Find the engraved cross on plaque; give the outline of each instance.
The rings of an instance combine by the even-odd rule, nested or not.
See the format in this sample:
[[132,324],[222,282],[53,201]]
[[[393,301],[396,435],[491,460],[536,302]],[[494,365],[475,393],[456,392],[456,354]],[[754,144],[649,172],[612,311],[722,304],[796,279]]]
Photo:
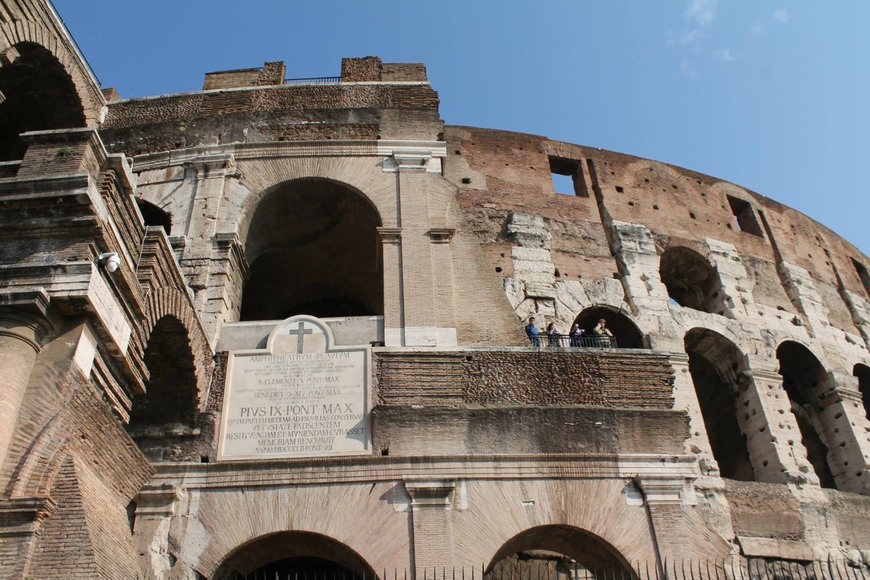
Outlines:
[[297,329],[288,331],[288,335],[297,335],[297,353],[302,353],[303,349],[304,335],[308,334],[312,334],[315,332],[311,329],[305,329],[305,321],[299,321]]

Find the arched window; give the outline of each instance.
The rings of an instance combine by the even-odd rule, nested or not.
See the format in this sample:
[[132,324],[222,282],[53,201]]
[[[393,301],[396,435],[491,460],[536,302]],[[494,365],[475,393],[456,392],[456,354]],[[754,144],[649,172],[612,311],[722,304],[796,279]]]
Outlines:
[[685,349],[689,359],[689,368],[701,410],[713,454],[719,466],[721,477],[743,481],[754,481],[755,477],[746,442],[745,429],[742,418],[738,414],[736,399],[738,385],[747,380],[742,372],[746,369],[744,356],[732,342],[715,332],[705,329],[696,328],[689,331],[684,338]]
[[853,366],[853,375],[857,377],[859,382],[859,390],[861,394],[866,418],[870,421],[870,367],[860,363]]
[[681,306],[709,313],[725,315],[727,311],[724,302],[720,279],[717,272],[705,257],[695,251],[685,247],[670,247],[660,257],[660,277],[668,292],[669,298]]
[[574,322],[584,330],[585,336],[590,336],[591,331],[595,327],[599,320],[604,319],[607,327],[613,335],[615,344],[618,348],[635,348],[640,349],[645,348],[642,333],[630,318],[617,309],[606,306],[595,306],[584,309],[577,317]]
[[599,537],[582,529],[561,525],[545,525],[525,530],[507,541],[495,555],[487,568],[485,578],[495,579],[508,578],[538,578],[540,570],[554,569],[557,573],[561,571],[569,578],[597,578],[601,574],[629,579],[634,577],[631,567],[622,555],[611,545]]
[[834,489],[835,485],[833,473],[828,464],[828,455],[829,447],[824,440],[824,432],[820,429],[821,420],[814,406],[818,401],[819,387],[823,384],[826,372],[820,362],[810,350],[800,343],[785,340],[776,351],[780,366],[779,372],[783,380],[783,387],[788,395],[800,432],[803,445],[807,452],[807,457],[820,481],[822,487]]
[[60,62],[46,49],[36,43],[22,42],[6,50],[5,56],[12,63],[0,66],[0,92],[5,98],[0,104],[0,162],[23,159],[27,144],[18,135],[29,131],[83,127],[86,123],[82,104],[72,80]]
[[328,180],[306,178],[285,183],[272,190],[261,200],[252,217],[246,239],[246,256],[251,266],[251,276],[244,288],[240,320],[275,320],[301,314],[323,317],[383,315],[383,277],[381,269],[381,252],[377,229],[382,224],[378,212],[365,196],[345,185]]

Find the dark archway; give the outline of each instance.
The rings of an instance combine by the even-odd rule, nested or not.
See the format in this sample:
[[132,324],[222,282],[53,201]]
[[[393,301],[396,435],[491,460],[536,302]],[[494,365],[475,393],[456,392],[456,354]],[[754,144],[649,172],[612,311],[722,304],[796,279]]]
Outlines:
[[0,162],[23,159],[26,148],[25,142],[20,138],[20,134],[29,131],[85,127],[86,121],[82,104],[72,79],[57,58],[46,49],[36,43],[22,42],[8,49],[5,54],[11,63],[0,67],[0,92],[5,97],[0,104]]
[[171,218],[169,214],[157,206],[149,202],[142,199],[137,199],[136,201],[144,222],[146,226],[153,226],[162,227],[167,236],[171,234]]
[[574,321],[588,335],[600,319],[605,319],[607,327],[614,336],[616,344],[619,348],[635,348],[640,349],[645,348],[643,334],[631,319],[617,309],[606,306],[593,306],[583,310]]
[[662,254],[660,260],[660,277],[667,289],[669,297],[681,306],[709,313],[725,315],[727,311],[725,306],[721,284],[717,271],[702,255],[695,251],[685,247],[670,247]]
[[377,578],[375,571],[359,554],[344,544],[330,537],[311,532],[299,531],[287,531],[260,537],[237,549],[227,557],[213,576],[214,580],[236,580],[260,578],[298,578],[338,580],[360,580]]
[[152,329],[144,354],[144,362],[150,374],[145,393],[134,398],[127,430],[148,458],[155,461],[170,460],[176,461],[199,460],[199,456],[186,456],[184,443],[192,440],[196,423],[198,407],[198,391],[194,359],[186,329],[180,321],[173,316],[163,316]]
[[246,256],[251,266],[251,276],[244,288],[240,320],[272,320],[302,314],[320,317],[383,315],[383,278],[381,264],[381,248],[377,228],[382,224],[378,212],[365,196],[346,185],[324,179],[306,178],[282,184],[264,196],[252,216],[246,241]]
[[798,342],[784,341],[777,349],[776,354],[780,364],[779,372],[783,380],[783,387],[787,394],[800,431],[802,443],[806,450],[808,459],[820,481],[822,487],[836,489],[835,480],[827,459],[829,448],[825,441],[824,432],[819,429],[821,422],[816,409],[819,399],[819,391],[825,380],[826,373],[820,361],[808,348]]
[[738,388],[747,380],[743,374],[746,367],[744,355],[733,343],[718,333],[702,328],[689,330],[684,339],[685,350],[689,358],[689,368],[701,410],[711,448],[722,477],[742,481],[756,481],[746,442],[745,429],[738,414],[737,399]]
[[506,578],[537,578],[541,568],[552,568],[554,564],[557,571],[564,569],[566,577],[587,577],[604,578],[619,577],[628,579],[635,578],[632,568],[625,558],[610,544],[594,534],[581,529],[562,525],[545,525],[523,531],[506,542],[493,557],[486,570],[486,575],[491,579]]
[[859,391],[862,397],[863,405],[865,412],[865,416],[870,422],[870,367],[860,363],[853,366],[853,375],[857,377],[859,382]]

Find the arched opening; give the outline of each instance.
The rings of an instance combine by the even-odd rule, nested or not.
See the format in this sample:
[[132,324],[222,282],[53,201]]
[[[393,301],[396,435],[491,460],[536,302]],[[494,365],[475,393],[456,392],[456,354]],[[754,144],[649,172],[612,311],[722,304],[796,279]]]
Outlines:
[[287,531],[261,537],[240,547],[227,557],[213,576],[214,580],[252,580],[256,578],[298,578],[338,580],[360,580],[377,578],[375,571],[359,554],[344,544],[334,539],[317,533],[300,531]]
[[610,544],[592,533],[573,527],[558,525],[547,525],[529,529],[514,536],[500,548],[487,567],[485,576],[491,579],[508,578],[554,578],[546,571],[555,569],[556,575],[568,578],[610,578],[617,577],[629,579],[636,577],[626,559]]
[[615,346],[622,348],[635,348],[640,349],[645,348],[642,333],[631,319],[617,309],[606,306],[595,306],[584,309],[577,317],[574,322],[584,330],[584,336],[589,337],[600,319],[604,319],[607,327],[613,335]]
[[345,185],[324,179],[306,178],[288,182],[277,187],[261,200],[252,217],[246,241],[246,256],[251,266],[251,276],[244,288],[240,320],[273,320],[303,314],[319,317],[383,315],[383,278],[381,264],[381,250],[377,228],[382,224],[378,212],[365,196]]
[[23,159],[27,144],[18,135],[28,131],[84,127],[86,122],[81,101],[71,78],[60,62],[48,50],[37,44],[29,42],[22,42],[8,49],[3,56],[12,63],[0,66],[0,91],[4,98],[0,103],[0,162]]
[[725,315],[727,311],[725,307],[721,285],[717,271],[702,255],[695,251],[685,247],[670,247],[662,254],[660,260],[660,277],[667,289],[669,298],[681,306],[709,313]]
[[144,222],[146,226],[151,226],[162,227],[167,236],[171,234],[171,218],[169,214],[155,205],[147,201],[138,198],[136,201]]
[[745,430],[741,425],[742,421],[738,415],[737,394],[739,386],[747,380],[742,372],[746,369],[744,356],[732,342],[715,332],[706,329],[696,328],[689,331],[684,338],[685,350],[689,358],[689,369],[701,410],[709,442],[722,477],[742,481],[756,481],[746,442]]
[[859,382],[859,391],[862,397],[863,405],[865,412],[865,416],[870,422],[870,367],[860,363],[853,366],[853,375],[857,377]]
[[185,444],[193,441],[197,416],[197,381],[193,356],[186,330],[179,320],[172,316],[165,316],[159,320],[152,330],[144,355],[144,362],[150,374],[145,393],[134,398],[127,431],[146,456],[152,461],[183,461],[198,460]]
[[800,431],[801,441],[807,452],[807,458],[819,479],[821,487],[835,489],[834,477],[827,460],[829,447],[825,443],[823,430],[819,429],[821,425],[815,406],[819,401],[819,387],[823,384],[826,373],[821,363],[808,348],[798,342],[784,341],[778,348],[776,352],[780,367],[779,372],[783,380],[783,387],[787,394]]

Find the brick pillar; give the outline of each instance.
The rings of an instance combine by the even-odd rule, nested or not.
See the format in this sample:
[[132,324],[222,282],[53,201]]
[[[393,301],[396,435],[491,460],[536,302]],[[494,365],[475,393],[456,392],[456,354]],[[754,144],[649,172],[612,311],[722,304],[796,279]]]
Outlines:
[[48,325],[44,317],[18,309],[0,310],[0,387],[0,451],[0,463],[5,460],[15,432],[16,422],[40,344],[48,331]]
[[405,487],[411,499],[413,538],[413,566],[416,578],[422,578],[425,570],[442,569],[452,569],[453,565],[451,509],[451,497],[455,487],[455,481],[405,481]]
[[870,495],[870,441],[866,436],[864,411],[856,377],[833,372],[828,374],[821,390],[827,393],[820,399],[818,417],[824,434],[823,439],[829,447],[827,460],[835,479],[837,490]]

